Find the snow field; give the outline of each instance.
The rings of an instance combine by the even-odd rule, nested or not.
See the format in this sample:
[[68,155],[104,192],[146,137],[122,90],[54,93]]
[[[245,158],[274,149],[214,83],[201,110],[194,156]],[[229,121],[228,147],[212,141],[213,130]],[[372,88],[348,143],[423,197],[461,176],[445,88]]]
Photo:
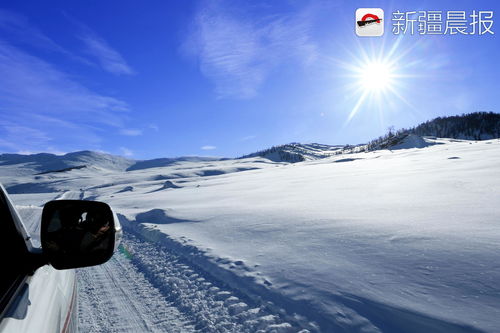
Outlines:
[[[33,177],[28,175],[16,178],[8,188],[33,194],[17,194],[15,202],[26,206],[35,204],[36,198],[82,198],[108,202],[122,218],[126,231],[135,233],[124,244],[132,255],[127,263],[142,276],[142,280],[189,322],[178,327],[186,330],[224,332],[246,330],[283,331],[361,332],[408,333],[433,332],[459,333],[497,332],[500,325],[500,267],[498,263],[500,228],[500,139],[481,142],[441,139],[423,140],[429,147],[377,151],[345,155],[293,164],[277,163],[255,159],[173,163],[166,166],[128,172],[84,169]],[[134,286],[123,287],[124,280],[108,288],[132,297]],[[140,307],[113,306],[126,312],[150,311]],[[113,276],[123,274],[119,266],[111,270]],[[139,328],[143,316],[129,324]],[[124,316],[119,310],[112,315]]]

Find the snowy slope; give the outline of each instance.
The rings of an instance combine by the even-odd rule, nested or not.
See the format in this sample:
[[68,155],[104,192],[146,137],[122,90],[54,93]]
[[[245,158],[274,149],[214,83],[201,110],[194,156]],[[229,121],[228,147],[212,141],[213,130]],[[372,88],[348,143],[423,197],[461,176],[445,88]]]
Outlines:
[[334,145],[335,146],[315,143],[306,144],[296,143],[291,143],[289,144],[281,145],[243,156],[240,158],[263,157],[275,162],[289,162],[293,163],[324,158],[333,156],[342,152],[344,146]]
[[437,143],[431,139],[427,139],[423,137],[412,134],[407,134],[409,135],[404,135],[398,140],[387,146],[387,148],[392,150],[401,149],[424,148]]
[[90,151],[81,151],[79,152],[68,153],[64,155],[57,155],[46,153],[28,155],[12,154],[0,154],[0,166],[2,170],[2,176],[18,176],[34,174],[40,174],[64,172],[70,171],[74,169],[80,169],[88,167],[95,169],[103,169],[107,170],[120,171],[124,170],[136,162],[119,156]]
[[187,157],[169,158],[162,158],[147,160],[138,161],[129,167],[126,171],[131,171],[151,168],[164,167],[172,165],[177,163],[188,162],[206,162],[222,160],[220,158],[210,157],[185,156]]
[[[500,228],[500,140],[476,142],[445,139],[426,139],[425,143],[436,143],[423,148],[411,148],[411,144],[395,149],[328,157],[294,164],[276,163],[264,158],[214,161],[183,161],[166,166],[125,172],[84,168],[50,175],[17,177],[10,185],[26,184],[23,191],[40,193],[15,195],[13,199],[20,205],[29,206],[38,196],[40,201],[51,196],[74,196],[105,201],[111,204],[120,215],[126,232],[132,233],[148,244],[158,244],[210,277],[246,298],[245,305],[253,302],[279,319],[276,323],[286,331],[308,330],[330,332],[495,332],[500,328],[500,267],[498,263]],[[142,269],[151,272],[146,264]]]
[[61,173],[90,167],[94,173],[96,169],[112,171],[129,171],[168,166],[178,163],[187,162],[204,162],[217,161],[221,160],[220,158],[191,156],[172,158],[164,158],[148,160],[135,160],[99,152],[89,151],[80,151],[59,155],[43,153],[27,155],[17,154],[0,154],[0,160],[1,176],[19,176],[35,174],[39,175]]

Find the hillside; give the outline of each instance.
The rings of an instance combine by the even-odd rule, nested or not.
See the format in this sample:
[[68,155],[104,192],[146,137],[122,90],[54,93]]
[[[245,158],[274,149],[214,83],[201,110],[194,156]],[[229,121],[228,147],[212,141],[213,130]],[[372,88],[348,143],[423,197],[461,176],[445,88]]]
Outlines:
[[220,158],[210,157],[186,156],[185,157],[171,158],[160,158],[148,160],[141,160],[137,161],[126,170],[130,171],[139,170],[153,168],[170,166],[176,163],[185,162],[203,162],[216,161],[221,160]]
[[68,153],[63,155],[57,155],[48,153],[30,154],[30,155],[6,153],[7,154],[0,154],[0,166],[3,176],[9,175],[11,176],[34,175],[45,175],[55,173],[59,173],[86,168],[98,169],[104,171],[130,171],[161,167],[165,167],[176,163],[187,162],[205,162],[222,160],[220,158],[191,156],[171,158],[162,158],[147,160],[138,160],[130,159],[115,155],[92,151],[80,151]]
[[464,114],[455,116],[439,117],[421,124],[404,132],[411,134],[415,134],[421,136],[431,136],[443,138],[450,138],[468,140],[488,140],[500,137],[500,114],[491,112],[474,112],[476,113]]
[[403,128],[395,132],[391,130],[386,134],[369,142],[366,146],[365,150],[370,151],[381,149],[392,149],[403,141],[408,141],[410,137],[413,142],[420,141],[415,147],[423,147],[422,139],[416,139],[416,137],[448,138],[462,140],[487,140],[500,138],[500,114],[489,112],[473,112],[475,113],[464,114],[455,116],[439,117],[428,121],[408,129]]
[[309,144],[293,143],[276,146],[239,157],[244,158],[260,156],[276,162],[285,162],[294,163],[334,156],[340,154],[348,154],[366,151],[373,151],[381,149],[398,149],[423,148],[435,143],[423,137],[448,138],[466,140],[486,140],[500,138],[500,114],[489,112],[477,112],[473,113],[446,117],[440,117],[430,120],[412,128],[393,131],[371,141],[367,144],[361,144],[352,146],[330,145],[313,143]]
[[27,175],[35,173],[40,174],[47,174],[53,172],[62,172],[89,167],[106,170],[115,171],[122,171],[135,163],[135,161],[119,156],[99,152],[89,151],[81,151],[77,152],[73,152],[62,155],[58,155],[46,153],[33,154],[29,155],[13,154],[0,154],[0,165],[2,168],[2,174],[13,176]]
[[341,153],[344,146],[336,145],[330,145],[314,143],[307,144],[295,143],[288,143],[290,144],[279,145],[240,157],[240,159],[254,157],[263,157],[275,162],[286,162],[293,163],[330,157]]

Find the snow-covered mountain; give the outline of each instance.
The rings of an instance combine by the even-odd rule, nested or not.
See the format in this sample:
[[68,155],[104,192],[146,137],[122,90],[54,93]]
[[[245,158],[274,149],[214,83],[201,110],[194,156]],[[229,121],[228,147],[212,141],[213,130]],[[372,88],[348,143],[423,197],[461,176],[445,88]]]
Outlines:
[[415,134],[421,136],[431,136],[445,138],[450,138],[468,140],[488,140],[500,137],[500,114],[491,112],[473,112],[475,113],[464,114],[455,116],[439,117],[421,124],[405,131],[410,134]]
[[287,144],[276,146],[253,153],[245,155],[239,158],[259,157],[263,157],[275,162],[288,162],[293,163],[324,158],[336,155],[342,153],[344,146],[336,145],[330,145],[315,143],[306,144],[296,143]]
[[0,165],[3,175],[9,174],[15,176],[37,173],[42,174],[53,172],[61,172],[89,167],[106,170],[117,171],[123,171],[132,165],[136,163],[135,161],[122,157],[99,152],[89,151],[81,151],[77,152],[73,152],[62,155],[58,155],[46,153],[33,154],[29,155],[13,154],[0,154]]
[[262,157],[275,162],[283,162],[294,163],[322,159],[334,156],[352,154],[362,152],[386,149],[392,150],[397,149],[423,148],[435,144],[434,139],[426,138],[418,135],[406,133],[401,133],[389,136],[368,145],[363,144],[355,145],[330,145],[314,143],[310,144],[291,143],[277,146],[240,157],[241,158],[258,157]]
[[[426,145],[422,140],[416,137],[443,138],[448,138],[462,140],[487,140],[500,138],[500,114],[491,112],[473,112],[475,113],[464,114],[455,116],[441,117],[436,118],[423,123],[415,127],[407,129],[403,128],[396,131],[390,129],[388,133],[369,142],[363,150],[371,151],[381,149],[393,149],[392,147],[397,145],[401,142],[411,140],[417,147]],[[406,143],[406,146],[411,145],[411,143]]]
[[489,112],[475,112],[473,113],[447,117],[439,117],[409,129],[401,129],[395,132],[390,132],[385,135],[373,140],[367,144],[361,144],[353,146],[349,145],[344,146],[319,144],[315,143],[309,144],[293,143],[276,146],[243,156],[241,158],[260,156],[276,162],[288,162],[293,163],[323,158],[333,156],[340,154],[346,154],[385,149],[398,149],[421,148],[426,147],[434,143],[424,137],[443,138],[448,138],[466,140],[487,140],[496,138],[500,138],[500,114]]
[[130,159],[115,155],[93,151],[79,151],[69,153],[62,155],[57,155],[48,153],[28,154],[11,154],[13,153],[0,154],[0,168],[2,168],[2,175],[9,174],[14,175],[44,174],[57,173],[86,168],[91,168],[110,171],[129,171],[168,166],[181,162],[198,162],[217,161],[221,158],[191,156],[172,158],[162,158],[147,160],[138,160]]
[[[351,145],[331,145],[315,143],[291,143],[276,146],[239,157],[239,159],[262,157],[274,162],[284,162],[293,163],[321,159],[342,154],[346,154],[383,149],[422,148],[433,144],[432,137],[472,140],[480,140],[500,138],[500,114],[489,112],[477,112],[458,116],[436,118],[409,129],[401,129],[394,133],[391,132],[372,141],[367,144]],[[14,176],[27,174],[38,173],[64,172],[69,170],[90,167],[113,171],[130,171],[170,166],[177,163],[190,162],[206,162],[228,160],[227,158],[188,156],[171,158],[161,158],[146,160],[135,160],[104,153],[92,151],[81,151],[60,155],[45,153],[28,155],[12,154],[0,154],[0,167],[12,166],[10,174]],[[4,176],[8,168],[2,168]]]
[[[229,158],[206,157],[190,156],[171,158],[161,158],[146,160],[134,160],[115,155],[92,151],[80,151],[59,155],[44,153],[27,155],[10,153],[0,154],[0,167],[2,176],[46,175],[65,172],[87,168],[104,171],[134,171],[155,168],[159,168],[189,163],[202,165],[204,163],[234,160]],[[326,158],[339,155],[359,152],[365,150],[365,145],[350,146],[330,145],[315,143],[305,144],[291,143],[273,147],[237,158],[236,160],[262,157],[272,162],[293,163]],[[391,138],[377,145],[377,149],[420,148],[433,144],[416,135],[405,135]]]

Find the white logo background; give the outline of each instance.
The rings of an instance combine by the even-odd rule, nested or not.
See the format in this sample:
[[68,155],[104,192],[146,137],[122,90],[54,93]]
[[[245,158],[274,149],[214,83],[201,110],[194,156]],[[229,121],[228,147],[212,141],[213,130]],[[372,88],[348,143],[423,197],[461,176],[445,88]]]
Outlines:
[[[385,22],[384,13],[383,9],[379,8],[357,8],[355,17],[356,19],[355,24],[356,34],[359,36],[382,36],[384,32],[384,28]],[[357,21],[361,21],[364,15],[371,14],[376,15],[380,19],[382,19],[380,23],[374,22],[376,23],[367,24],[361,27],[357,23]],[[367,18],[367,20],[371,20],[373,18]]]

